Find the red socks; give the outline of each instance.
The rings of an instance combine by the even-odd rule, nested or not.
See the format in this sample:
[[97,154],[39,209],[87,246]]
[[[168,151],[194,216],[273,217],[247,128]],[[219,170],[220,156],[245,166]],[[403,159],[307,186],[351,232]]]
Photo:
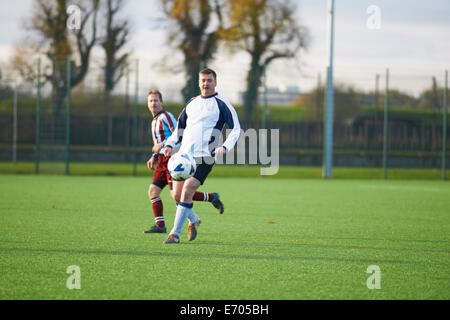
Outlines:
[[194,202],[195,201],[199,201],[212,202],[214,198],[214,195],[211,193],[196,192],[193,197]]
[[156,197],[156,198],[151,199],[155,220],[156,225],[160,227],[165,227],[165,222],[163,214],[163,205],[162,201],[160,197]]

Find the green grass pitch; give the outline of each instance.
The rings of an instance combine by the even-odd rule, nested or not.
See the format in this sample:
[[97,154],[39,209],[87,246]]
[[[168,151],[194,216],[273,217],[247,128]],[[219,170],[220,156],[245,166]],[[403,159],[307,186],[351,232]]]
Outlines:
[[[219,191],[225,205],[225,214],[221,215],[208,203],[195,203],[194,207],[202,222],[197,240],[187,242],[186,225],[179,245],[162,245],[166,235],[145,235],[141,232],[153,224],[153,216],[147,194],[150,177],[69,177],[61,176],[1,175],[0,180],[0,299],[233,299],[449,299],[450,184],[438,181],[321,180],[314,179],[210,178],[200,191]],[[70,290],[65,286],[68,278],[67,268],[73,265],[80,266],[81,290]],[[380,268],[380,289],[367,289],[368,267],[374,265]],[[175,208],[167,190],[163,190],[163,197],[167,226],[172,228]]]

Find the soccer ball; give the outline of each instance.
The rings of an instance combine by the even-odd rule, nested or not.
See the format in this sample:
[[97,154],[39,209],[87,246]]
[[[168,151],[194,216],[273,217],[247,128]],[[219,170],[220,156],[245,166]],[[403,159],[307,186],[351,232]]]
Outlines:
[[182,181],[187,179],[193,176],[195,172],[196,168],[196,164],[194,158],[190,154],[184,153],[176,153],[170,157],[168,164],[168,169],[169,173],[172,177],[173,180],[178,181]]

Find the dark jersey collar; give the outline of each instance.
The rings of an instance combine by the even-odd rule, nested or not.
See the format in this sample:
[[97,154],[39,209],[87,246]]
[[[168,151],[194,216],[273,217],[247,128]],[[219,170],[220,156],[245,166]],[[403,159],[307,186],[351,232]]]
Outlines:
[[203,99],[206,99],[214,97],[218,95],[218,93],[215,93],[215,94],[208,96],[207,95],[206,97],[201,95],[199,96]]
[[155,119],[161,114],[165,111],[164,110],[163,108],[161,111],[156,114],[153,118]]

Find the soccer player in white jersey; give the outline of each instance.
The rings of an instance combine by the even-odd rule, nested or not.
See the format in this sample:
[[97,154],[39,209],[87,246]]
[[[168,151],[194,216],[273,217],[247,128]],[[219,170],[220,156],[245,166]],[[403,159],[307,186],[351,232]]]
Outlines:
[[[148,170],[154,170],[153,179],[148,191],[148,195],[151,202],[154,215],[155,225],[148,230],[143,232],[147,234],[158,233],[166,233],[165,221],[163,213],[163,204],[160,195],[162,190],[168,185],[171,190],[172,197],[178,202],[180,201],[175,199],[172,188],[172,180],[167,168],[169,158],[164,156],[161,150],[165,142],[172,134],[176,127],[177,123],[173,115],[169,112],[164,110],[162,94],[157,90],[150,90],[147,96],[148,108],[152,114],[153,118],[151,125],[152,136],[154,145],[152,149],[153,153],[147,163]],[[193,200],[198,201],[205,201],[209,202],[222,214],[224,210],[223,204],[218,193],[195,192]],[[155,170],[155,163],[157,165]]]
[[[197,230],[201,222],[200,218],[196,215],[193,209],[193,197],[200,185],[204,183],[214,164],[214,157],[223,155],[234,147],[241,133],[241,129],[237,113],[231,104],[216,92],[217,80],[216,73],[208,68],[201,71],[199,75],[199,86],[202,94],[190,100],[179,116],[177,129],[165,143],[164,156],[171,157],[174,146],[181,141],[180,152],[188,152],[196,159],[197,167],[194,176],[184,181],[173,181],[173,188],[174,198],[180,200],[177,209],[173,228],[164,243],[178,243],[184,222],[189,218],[188,240],[193,241],[197,235]],[[223,144],[218,146],[217,132],[222,130],[225,123],[232,130]]]

